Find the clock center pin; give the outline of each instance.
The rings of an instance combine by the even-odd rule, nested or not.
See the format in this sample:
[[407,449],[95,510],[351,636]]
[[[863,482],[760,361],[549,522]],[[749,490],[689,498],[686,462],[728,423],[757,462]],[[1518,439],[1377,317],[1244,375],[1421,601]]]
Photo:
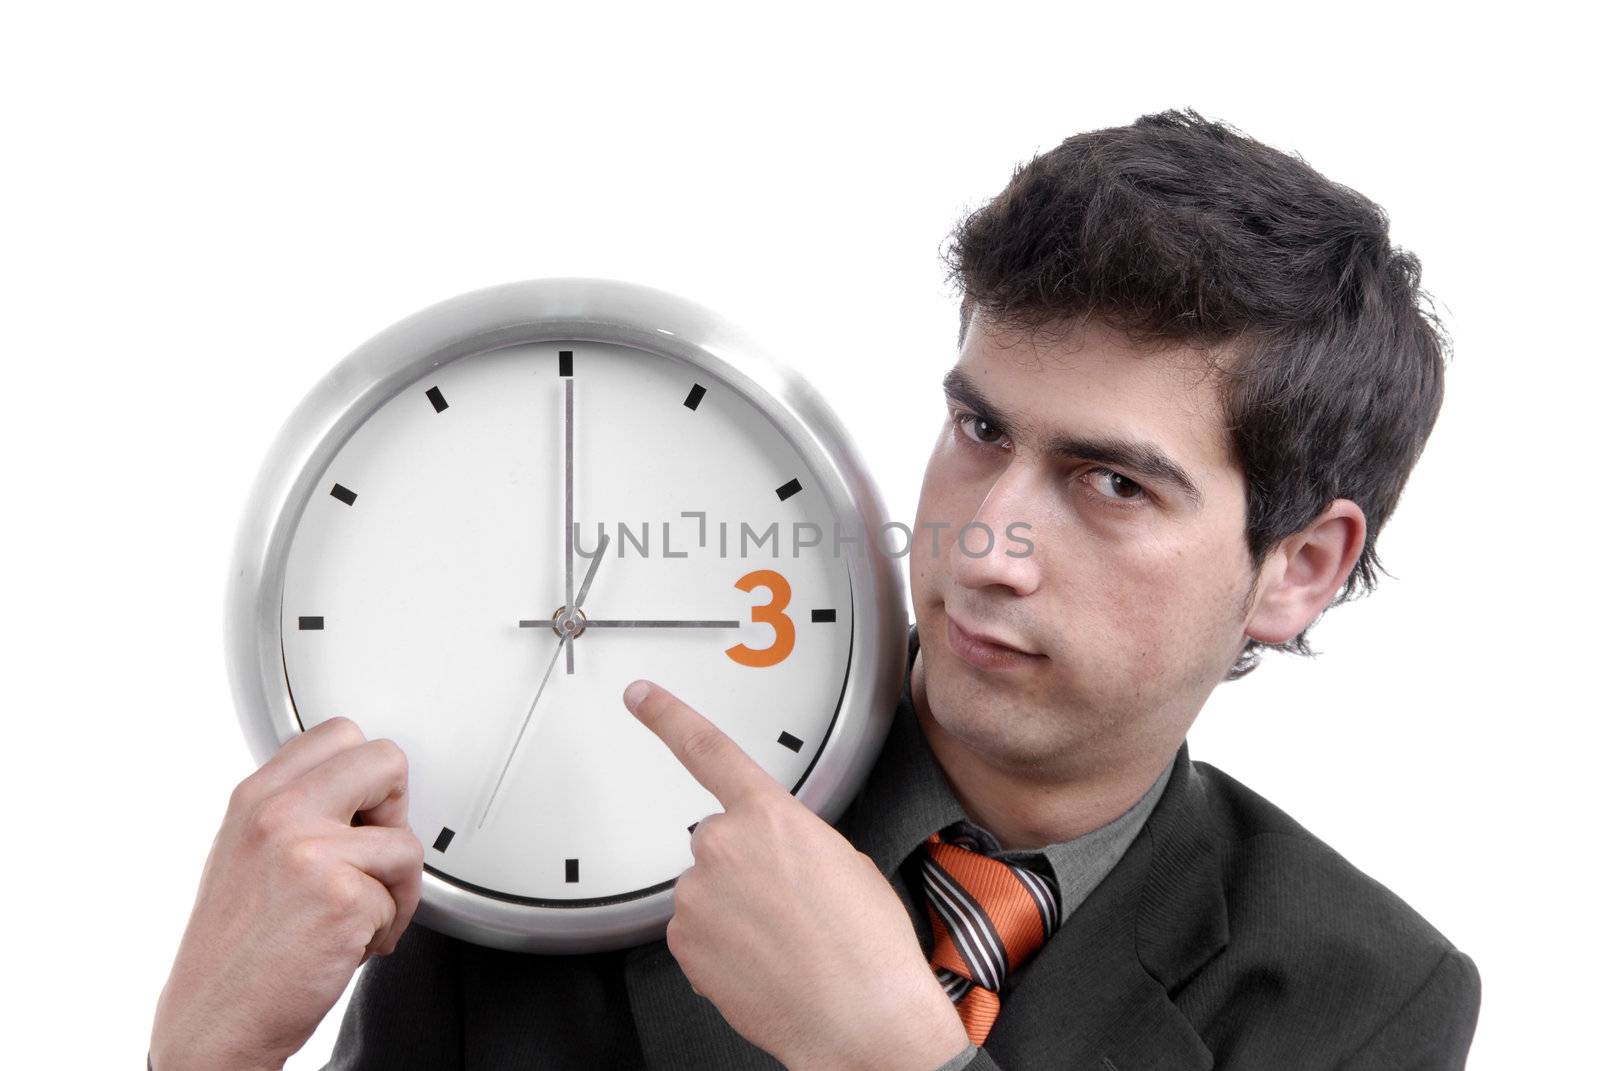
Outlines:
[[552,631],[559,636],[564,634],[572,638],[582,635],[586,627],[586,615],[581,609],[575,608],[560,607],[552,615],[553,626]]

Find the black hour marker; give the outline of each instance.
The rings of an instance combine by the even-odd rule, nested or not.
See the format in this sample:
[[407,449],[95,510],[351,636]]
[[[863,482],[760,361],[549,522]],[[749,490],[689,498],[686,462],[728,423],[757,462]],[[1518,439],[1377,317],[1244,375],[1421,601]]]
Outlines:
[[431,387],[426,391],[426,395],[436,412],[441,412],[449,407],[440,390],[436,387]]
[[347,505],[353,505],[357,498],[357,494],[349,489],[340,484],[336,483],[331,490],[331,495]]
[[[567,350],[563,350],[558,353],[559,365],[559,375],[563,377],[571,377],[573,374],[573,351]],[[577,880],[574,878],[569,878],[569,880]]]
[[785,500],[800,491],[802,487],[798,479],[792,479],[776,489],[776,493],[780,501]]
[[324,630],[324,618],[321,616],[300,616],[298,619],[298,626],[300,630]]
[[803,745],[803,741],[789,733],[785,731],[780,733],[778,743],[794,752],[798,752]]
[[446,851],[454,836],[454,831],[447,827],[443,827],[433,845],[434,850],[441,852]]
[[705,395],[706,389],[701,385],[695,384],[684,402],[684,406],[692,410],[696,410],[700,402]]
[[567,859],[565,862],[565,880],[569,883],[575,883],[579,881],[579,859]]
[[830,622],[836,622],[836,613],[835,609],[813,609],[811,612],[811,619],[813,623]]

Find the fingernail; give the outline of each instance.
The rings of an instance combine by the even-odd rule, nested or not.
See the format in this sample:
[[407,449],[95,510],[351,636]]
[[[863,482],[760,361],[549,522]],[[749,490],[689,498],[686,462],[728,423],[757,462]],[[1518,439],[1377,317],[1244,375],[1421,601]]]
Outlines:
[[630,684],[626,689],[623,696],[624,702],[630,712],[636,712],[638,707],[650,693],[651,689],[649,683],[643,680],[639,680]]

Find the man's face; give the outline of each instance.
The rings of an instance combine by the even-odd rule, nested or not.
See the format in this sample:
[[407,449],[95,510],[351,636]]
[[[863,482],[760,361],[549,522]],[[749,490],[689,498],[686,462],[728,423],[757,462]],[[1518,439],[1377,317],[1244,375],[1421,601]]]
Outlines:
[[[945,389],[949,412],[926,468],[911,555],[911,588],[922,653],[926,707],[940,730],[996,766],[1044,777],[1105,771],[1169,756],[1241,648],[1253,574],[1245,541],[1245,482],[1232,457],[1214,382],[1204,355],[1183,348],[1139,349],[1115,331],[1096,324],[1053,335],[1002,330],[975,314]],[[951,620],[969,633],[985,633],[1027,653],[1002,666],[965,647]],[[982,529],[968,530],[964,552],[955,542],[962,525],[984,523],[996,538],[988,554]],[[1011,531],[1034,544],[1031,553],[1007,532]]]

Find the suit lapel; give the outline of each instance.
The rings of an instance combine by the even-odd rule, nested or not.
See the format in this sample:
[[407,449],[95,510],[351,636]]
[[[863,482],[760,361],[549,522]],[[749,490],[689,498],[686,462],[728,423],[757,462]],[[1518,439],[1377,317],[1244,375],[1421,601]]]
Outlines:
[[1000,1066],[1108,1068],[1206,1069],[1213,1066],[1211,1053],[1169,995],[1227,943],[1227,922],[1215,848],[1206,819],[1204,793],[1183,746],[1167,789],[1139,836],[1109,875],[1071,916],[1063,929],[1002,989],[1002,1012],[984,1047]]

